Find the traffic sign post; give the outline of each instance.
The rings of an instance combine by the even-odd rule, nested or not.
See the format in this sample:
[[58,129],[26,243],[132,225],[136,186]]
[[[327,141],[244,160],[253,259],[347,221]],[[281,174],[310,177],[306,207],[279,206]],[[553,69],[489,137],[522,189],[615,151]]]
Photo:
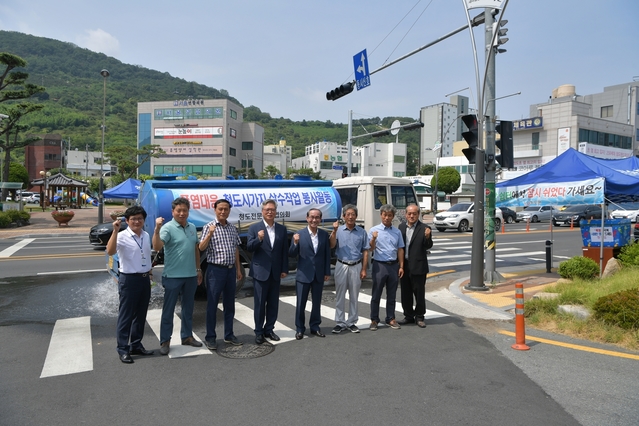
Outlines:
[[368,59],[366,49],[353,56],[354,69],[357,89],[358,90],[370,86],[370,74],[368,64]]

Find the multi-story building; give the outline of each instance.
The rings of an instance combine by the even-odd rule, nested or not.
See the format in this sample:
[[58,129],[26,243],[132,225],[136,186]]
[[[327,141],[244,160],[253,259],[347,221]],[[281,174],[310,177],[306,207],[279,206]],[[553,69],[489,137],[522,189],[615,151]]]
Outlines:
[[108,163],[108,159],[102,165],[102,157],[101,152],[91,151],[80,151],[76,148],[75,150],[70,150],[66,151],[66,163],[65,168],[72,176],[89,177],[99,177],[101,173],[105,176],[108,176],[112,173],[117,172],[117,167],[112,166]]
[[288,169],[292,167],[292,148],[286,145],[286,140],[281,139],[278,145],[268,145],[264,146],[263,163],[265,171],[268,166],[273,166],[283,174],[286,174]]
[[564,85],[554,89],[547,102],[531,105],[529,118],[514,121],[514,163],[516,170],[504,174],[504,178],[511,178],[539,167],[554,159],[569,148],[573,148],[592,156],[602,158],[622,158],[639,154],[639,123],[636,118],[639,111],[639,100],[637,94],[639,87],[639,82],[635,82],[606,87],[603,92],[589,95],[577,95],[574,85]]
[[44,135],[36,135],[41,138],[25,147],[25,166],[27,170],[30,182],[41,178],[40,173],[42,171],[46,172],[52,169],[61,168],[62,156],[62,137],[58,134],[48,134]]
[[[351,162],[351,176],[393,176],[400,177],[406,175],[406,145],[401,143],[372,143],[358,147],[353,147]],[[339,178],[348,171],[348,152],[347,145],[324,141],[315,143],[306,147],[304,156],[292,160],[293,168],[297,169],[304,168],[311,168],[315,172],[320,172],[323,179],[331,180]]]
[[[442,103],[421,108],[420,113],[420,120],[425,124],[421,131],[419,167],[429,164],[435,164],[437,157],[448,157],[453,155],[453,143],[462,139],[461,134],[467,130],[459,118],[464,115],[475,113],[475,110],[470,109],[468,103],[468,98],[460,95],[455,95],[450,97],[450,103]],[[438,144],[442,144],[439,149],[435,149]]]
[[263,171],[263,149],[264,129],[256,123],[243,123],[243,108],[227,99],[188,99],[182,100],[138,103],[138,148],[151,144],[159,145],[166,153],[160,157],[152,159],[139,168],[138,173],[156,175],[194,175],[212,179],[222,179],[239,169],[254,168],[258,175]]

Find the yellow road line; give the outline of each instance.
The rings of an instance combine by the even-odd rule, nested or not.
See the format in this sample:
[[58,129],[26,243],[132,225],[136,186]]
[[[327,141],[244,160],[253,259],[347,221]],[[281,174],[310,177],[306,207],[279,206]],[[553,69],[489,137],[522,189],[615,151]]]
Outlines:
[[450,273],[457,272],[454,270],[444,270],[446,271],[442,271],[434,273],[430,273],[426,276],[429,277],[433,277]]
[[[539,342],[562,347],[594,353],[605,355],[618,357],[636,360],[639,360],[639,355],[628,354],[626,353],[595,348],[586,346],[567,343],[542,338],[526,336],[527,340]],[[503,330],[498,331],[500,334],[515,337],[515,333],[509,331]]]

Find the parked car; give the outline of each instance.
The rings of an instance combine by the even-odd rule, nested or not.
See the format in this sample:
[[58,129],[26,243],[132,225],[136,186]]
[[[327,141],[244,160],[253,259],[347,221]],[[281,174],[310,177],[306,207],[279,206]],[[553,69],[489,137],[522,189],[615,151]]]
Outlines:
[[[433,223],[435,227],[438,231],[443,232],[448,229],[456,229],[460,232],[466,232],[473,228],[474,220],[474,203],[459,203],[452,206],[449,210],[442,212],[436,213]],[[496,209],[495,225],[495,229],[499,230],[503,221],[503,216],[500,209]]]
[[29,204],[40,204],[40,194],[36,193],[34,193],[27,198],[26,199],[26,203]]
[[534,223],[542,221],[550,221],[553,215],[557,210],[550,206],[527,206],[522,211],[517,213],[516,222],[527,221]]
[[[113,232],[113,222],[106,222],[94,226],[90,229],[89,238],[90,243],[96,248],[105,248]],[[125,221],[122,221],[120,229],[120,232],[128,227]]]
[[[618,205],[614,205],[614,208],[610,213],[610,217],[613,219],[629,219],[633,222],[637,223],[637,218],[639,214],[639,203],[635,202],[625,202]],[[613,207],[609,207],[612,209]]]
[[568,225],[572,222],[574,226],[578,226],[580,220],[587,219],[602,219],[602,209],[600,205],[572,205],[561,211],[556,211],[553,214],[552,221],[554,226]]
[[507,207],[499,207],[502,213],[505,223],[512,223],[516,222],[517,214],[515,211]]

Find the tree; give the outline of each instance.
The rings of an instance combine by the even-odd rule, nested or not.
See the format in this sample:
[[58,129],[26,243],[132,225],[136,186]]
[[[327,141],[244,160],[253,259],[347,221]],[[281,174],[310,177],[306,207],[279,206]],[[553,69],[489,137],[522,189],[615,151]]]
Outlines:
[[[23,188],[28,188],[30,182],[27,169],[21,164],[15,162],[11,162],[8,168],[9,170],[8,179],[5,181],[7,182],[23,183]],[[10,190],[11,196],[15,199],[16,194],[16,190]],[[4,194],[2,199],[6,199],[6,194]]]
[[261,174],[260,178],[263,179],[268,179],[272,178],[280,173],[279,169],[272,165],[268,165]]
[[436,166],[434,164],[430,164],[430,163],[422,166],[419,171],[419,174],[424,175],[434,175],[435,173]]
[[459,173],[455,168],[451,167],[441,167],[438,171],[431,182],[431,187],[437,187],[438,191],[442,191],[447,194],[451,194],[457,190],[460,186],[461,181],[461,177]]
[[[0,141],[4,138],[5,142],[0,142],[0,147],[4,150],[5,155],[4,166],[2,172],[2,180],[7,180],[9,176],[10,154],[12,149],[24,147],[33,141],[33,139],[18,140],[18,134],[29,128],[19,124],[20,120],[29,113],[40,110],[43,106],[24,101],[16,104],[12,103],[2,107],[0,111],[5,116],[0,121]],[[26,83],[29,74],[23,71],[14,71],[15,68],[25,68],[27,63],[24,59],[3,51],[0,55],[0,65],[4,65],[5,69],[0,75],[0,103],[25,100],[37,94],[45,91],[44,87]],[[2,199],[6,199],[6,190],[2,189]]]
[[122,181],[135,176],[139,167],[148,161],[152,158],[157,158],[166,153],[159,145],[150,144],[142,146],[140,149],[134,149],[129,146],[121,145],[111,145],[105,149],[105,156],[111,164],[116,165]]

